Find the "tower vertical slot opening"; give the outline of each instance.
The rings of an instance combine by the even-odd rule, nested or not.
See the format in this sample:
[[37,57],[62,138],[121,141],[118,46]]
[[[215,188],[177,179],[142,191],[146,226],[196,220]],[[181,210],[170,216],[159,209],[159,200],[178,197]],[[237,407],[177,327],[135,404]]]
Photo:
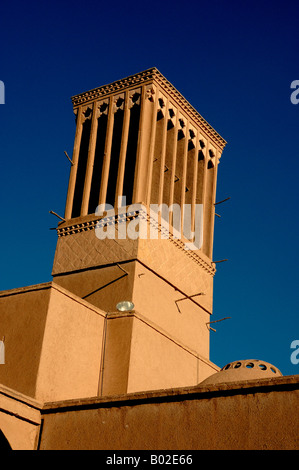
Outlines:
[[102,114],[98,119],[98,124],[96,145],[94,163],[90,194],[88,213],[90,214],[94,213],[99,202],[99,197],[101,184],[102,172],[103,161],[104,157],[105,141],[107,126],[108,117],[106,114]]
[[118,170],[121,144],[121,140],[123,123],[124,111],[120,109],[118,109],[114,116],[114,121],[112,142],[110,163],[108,184],[107,188],[106,203],[114,206],[116,190],[116,186]]
[[128,139],[126,157],[124,178],[123,191],[123,195],[126,196],[126,201],[127,205],[132,204],[133,200],[134,179],[137,154],[138,142],[139,129],[140,113],[140,107],[138,104],[134,104],[130,110],[130,119]]
[[72,214],[72,218],[80,216],[81,208],[84,186],[85,178],[87,163],[89,143],[90,138],[91,124],[91,120],[87,119],[83,124],[82,134],[77,171],[75,188],[73,201]]

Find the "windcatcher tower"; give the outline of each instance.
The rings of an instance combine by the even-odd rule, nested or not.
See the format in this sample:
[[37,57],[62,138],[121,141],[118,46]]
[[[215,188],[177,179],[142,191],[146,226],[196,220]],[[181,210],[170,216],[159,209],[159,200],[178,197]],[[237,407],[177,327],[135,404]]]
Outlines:
[[[207,323],[211,320],[214,265],[212,258],[214,215],[217,168],[225,142],[155,68],[74,97],[73,101],[76,118],[76,134],[64,222],[57,226],[58,240],[53,269],[54,281],[0,292],[0,336],[5,342],[5,363],[0,365],[0,447],[19,449],[192,449],[263,449],[298,448],[297,429],[294,425],[294,407],[297,403],[298,381],[295,377],[285,377],[271,364],[255,360],[234,361],[221,369],[209,361],[209,331]],[[170,229],[170,236],[154,239],[122,235],[136,225],[152,226],[152,220],[148,215],[148,206],[158,203],[193,206],[192,223],[197,220],[196,204],[203,204],[203,244],[198,250],[185,250],[185,239],[178,239]],[[98,203],[117,207],[115,215],[95,213]],[[105,226],[116,229],[116,236],[97,238],[97,230]],[[136,306],[128,311],[118,311],[115,304],[124,300],[130,300]],[[158,217],[154,224],[164,235],[165,225]]]
[[[225,141],[198,113],[155,67],[146,71],[78,95],[72,98],[76,121],[76,131],[64,220],[57,227],[58,239],[52,274],[55,283],[105,312],[99,393],[107,394],[190,385],[196,384],[219,369],[209,361],[209,331],[207,324],[211,319],[215,266],[212,261],[217,169]],[[119,236],[122,229],[129,226],[137,215],[130,204],[141,204],[148,209],[153,204],[191,206],[192,228],[196,222],[196,204],[203,206],[203,243],[199,250],[186,250],[184,240],[175,238],[171,229],[169,237],[157,239]],[[113,224],[116,234],[114,238],[98,239],[95,228]],[[109,204],[115,208],[115,217],[108,220],[102,215],[95,214],[98,204]],[[124,300],[133,301],[134,311],[121,313],[116,310],[117,303]],[[140,214],[149,225],[148,213]],[[158,220],[159,233],[163,232]]]

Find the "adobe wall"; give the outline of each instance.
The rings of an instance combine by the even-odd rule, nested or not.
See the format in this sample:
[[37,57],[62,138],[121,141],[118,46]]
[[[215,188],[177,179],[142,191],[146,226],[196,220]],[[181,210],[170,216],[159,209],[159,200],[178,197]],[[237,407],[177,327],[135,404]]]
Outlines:
[[[163,297],[161,288],[165,283],[143,267],[141,272],[137,271],[134,275],[139,281],[139,286],[136,290],[136,303],[145,307],[142,315],[136,311],[128,314],[120,312],[114,313],[105,312],[53,282],[6,291],[0,293],[0,337],[5,336],[5,363],[0,366],[0,384],[41,401],[69,400],[79,398],[114,395],[131,392],[194,385],[220,369],[208,359],[208,330],[205,322],[210,318],[188,300],[182,302],[179,313],[174,301],[177,297],[173,288],[168,286],[172,296]],[[152,283],[155,300],[151,309],[147,304],[147,295],[142,300],[143,282]],[[110,287],[119,295],[118,289],[114,285]],[[190,308],[186,310],[186,303],[192,304]],[[187,318],[189,327],[185,326]],[[145,274],[139,278],[139,274]]]
[[[127,393],[154,390],[176,388],[186,386],[192,386],[196,385],[203,380],[218,371],[220,368],[198,353],[199,348],[192,350],[174,336],[162,329],[142,315],[136,312],[133,324],[132,332],[129,375]],[[175,322],[174,314],[173,316],[173,322]]]
[[41,415],[40,411],[42,407],[42,404],[26,396],[8,388],[0,384],[0,449],[3,450],[1,446],[1,437],[6,443],[6,447],[7,451],[9,446],[13,450],[34,450],[37,448],[40,431]]
[[258,449],[299,449],[299,427],[296,411],[298,407],[299,390],[299,376],[291,376],[206,387],[197,387],[136,394],[106,399],[73,401],[49,404],[45,405],[41,415],[44,421],[39,449],[64,449],[157,450],[233,449],[249,450]]
[[90,396],[97,396],[99,386],[105,313],[53,283],[52,286],[46,325],[43,339],[43,343],[36,386],[35,398],[41,401],[69,399]]
[[47,283],[34,286],[9,290],[0,292],[0,336],[1,340],[5,335],[5,364],[0,365],[0,383],[10,388],[29,396],[34,397],[40,357],[43,343],[43,337],[46,321],[51,289],[51,283]]
[[[209,331],[207,324],[211,319],[213,308],[213,278],[215,271],[204,255],[185,250],[183,243],[173,240],[136,240],[134,245],[134,240],[97,240],[93,230],[66,235],[58,239],[57,248],[53,270],[54,282],[97,307],[108,312],[115,312],[117,303],[124,300],[133,301],[136,310],[190,348],[209,360]],[[116,263],[115,253],[117,253],[120,264]]]
[[105,313],[53,283],[48,283],[0,292],[0,337],[5,336],[5,364],[1,364],[0,371],[0,384],[23,394],[41,401],[58,400],[76,398],[84,396],[97,396],[100,377],[103,332],[105,317]]

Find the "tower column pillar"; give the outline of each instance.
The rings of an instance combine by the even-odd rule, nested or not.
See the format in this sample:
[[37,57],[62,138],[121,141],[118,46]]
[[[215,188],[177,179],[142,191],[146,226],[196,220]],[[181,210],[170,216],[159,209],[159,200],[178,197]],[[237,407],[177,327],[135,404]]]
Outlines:
[[161,205],[163,201],[164,180],[165,164],[166,147],[167,139],[167,130],[168,118],[169,100],[167,99],[166,101],[164,115],[164,120],[161,149],[160,162],[160,168],[159,187],[158,204]]
[[83,120],[82,105],[77,110],[77,116],[76,131],[75,135],[73,153],[72,160],[72,164],[70,172],[68,192],[67,193],[67,198],[65,212],[65,219],[67,220],[71,218],[72,214],[72,210],[73,202],[75,187],[77,171],[81,140],[82,134],[83,124]]
[[171,207],[173,203],[174,199],[174,192],[175,176],[176,162],[177,150],[177,146],[178,138],[177,140],[178,133],[179,113],[177,109],[176,116],[176,117],[174,129],[174,138],[172,150],[172,166],[170,183],[169,198],[169,206]]
[[105,204],[107,191],[109,173],[110,163],[111,151],[113,131],[114,118],[113,101],[114,97],[111,95],[109,102],[108,120],[105,144],[104,157],[101,185],[99,200],[99,204]]
[[212,203],[211,212],[210,233],[210,245],[209,243],[210,249],[210,253],[208,253],[210,259],[213,259],[213,237],[214,233],[215,215],[215,206],[216,196],[217,178],[219,159],[219,153],[217,150],[214,159],[213,179],[212,196]]
[[124,173],[125,171],[126,157],[128,138],[130,120],[129,99],[129,95],[127,91],[125,94],[124,113],[122,133],[121,142],[121,146],[119,160],[119,164],[117,180],[116,186],[115,201],[115,207],[117,207],[119,203],[119,199],[123,194]]
[[191,231],[194,232],[195,230],[195,225],[196,203],[197,186],[198,174],[198,162],[199,140],[199,132],[197,131],[196,130],[195,145],[194,159],[193,166],[194,171],[193,178],[192,190],[191,201]]
[[182,176],[181,195],[181,234],[185,233],[184,232],[184,230],[185,206],[184,208],[185,203],[186,183],[187,165],[188,149],[188,143],[189,125],[189,121],[187,121],[186,128],[186,132],[184,145],[183,154],[183,172]]
[[156,129],[157,114],[158,104],[158,99],[155,87],[151,87],[152,93],[148,90],[149,92],[149,97],[146,98],[153,101],[153,111],[152,115],[151,128],[148,160],[147,175],[148,173],[147,183],[146,200],[146,204],[149,205],[151,201],[152,180],[153,166],[154,151],[155,147]]

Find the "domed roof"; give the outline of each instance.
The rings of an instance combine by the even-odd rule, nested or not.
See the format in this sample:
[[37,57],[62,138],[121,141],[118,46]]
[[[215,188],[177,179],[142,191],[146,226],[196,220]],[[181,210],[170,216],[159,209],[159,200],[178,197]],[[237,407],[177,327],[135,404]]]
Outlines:
[[223,367],[220,371],[212,375],[199,384],[202,385],[209,385],[221,383],[233,382],[247,380],[252,380],[266,378],[273,378],[278,376],[282,376],[282,374],[276,367],[271,364],[264,361],[253,359],[247,360],[242,360],[229,363]]

